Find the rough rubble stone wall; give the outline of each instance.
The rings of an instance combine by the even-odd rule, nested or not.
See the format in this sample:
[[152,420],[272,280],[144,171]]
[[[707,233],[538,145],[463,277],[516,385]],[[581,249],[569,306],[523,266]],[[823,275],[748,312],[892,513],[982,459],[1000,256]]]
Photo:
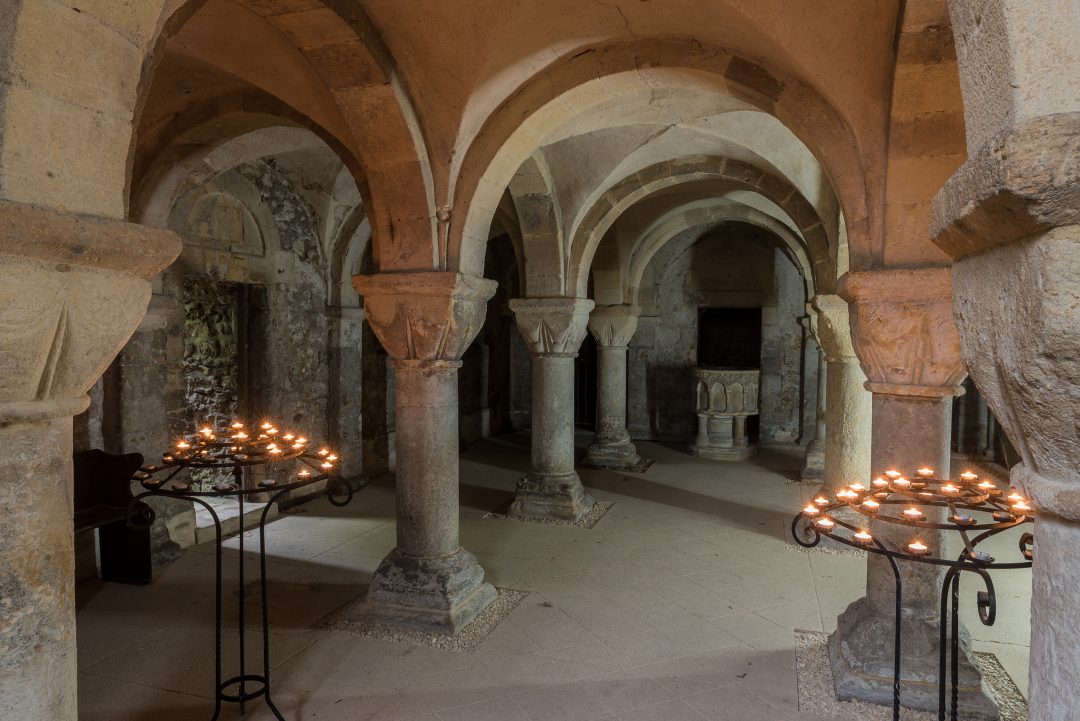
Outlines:
[[633,438],[678,441],[692,440],[695,430],[691,373],[697,359],[698,307],[721,306],[762,307],[762,370],[760,442],[776,444],[796,443],[800,438],[802,407],[813,394],[803,394],[802,331],[798,318],[805,314],[805,287],[797,267],[778,249],[762,239],[757,230],[731,225],[696,239],[692,237],[676,238],[653,257],[646,275],[652,278],[651,285],[643,289],[641,303],[644,309],[628,355],[628,428]]
[[203,423],[225,424],[238,415],[240,372],[238,315],[241,289],[237,284],[227,283],[204,277],[190,276],[185,279],[182,299],[184,310],[183,340],[184,344],[183,373],[185,391],[183,399],[187,429]]

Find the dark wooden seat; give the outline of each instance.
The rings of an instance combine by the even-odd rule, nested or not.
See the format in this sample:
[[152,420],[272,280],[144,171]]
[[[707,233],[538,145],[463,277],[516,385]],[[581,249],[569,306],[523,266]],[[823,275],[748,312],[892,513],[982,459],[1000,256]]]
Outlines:
[[127,523],[128,508],[133,498],[131,487],[132,476],[143,464],[142,454],[112,455],[98,449],[76,452],[73,456],[74,474],[74,529],[76,533],[97,529],[100,553],[100,572],[102,580],[136,584],[146,584],[152,582],[151,546],[149,529],[132,529]]

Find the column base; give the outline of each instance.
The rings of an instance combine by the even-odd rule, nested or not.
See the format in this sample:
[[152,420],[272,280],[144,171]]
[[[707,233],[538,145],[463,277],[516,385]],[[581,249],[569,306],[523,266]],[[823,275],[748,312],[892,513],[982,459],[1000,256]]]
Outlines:
[[801,472],[801,481],[805,483],[816,483],[820,482],[824,479],[825,463],[825,450],[824,443],[815,438],[807,445],[805,459],[804,467]]
[[722,446],[703,445],[696,443],[692,443],[689,448],[693,455],[710,460],[731,461],[737,461],[746,460],[757,455],[759,448],[755,445],[722,447]]
[[595,441],[589,447],[580,465],[592,468],[611,470],[627,470],[635,467],[641,460],[633,443],[628,439],[611,442]]
[[496,597],[497,593],[491,584],[484,582],[484,571],[474,556],[463,548],[448,556],[432,557],[415,557],[404,554],[395,549],[381,563],[375,572],[364,603],[355,609],[356,620],[372,621],[424,631],[453,635],[466,625]]
[[[883,614],[873,607],[868,598],[864,597],[851,604],[838,618],[837,630],[829,636],[828,647],[836,695],[841,700],[857,699],[891,707],[893,700],[893,681],[894,659],[893,649],[894,619],[891,612]],[[903,618],[901,635],[902,654],[901,663],[900,696],[902,706],[936,713],[938,706],[939,631],[936,623],[920,619]],[[967,657],[968,642],[961,627],[961,649],[959,669],[959,717],[970,721],[999,721],[999,710],[983,691],[981,676]]]
[[576,472],[552,476],[531,473],[518,481],[516,492],[516,497],[508,512],[510,516],[547,518],[553,518],[576,521],[591,510],[594,504],[594,499],[586,493]]

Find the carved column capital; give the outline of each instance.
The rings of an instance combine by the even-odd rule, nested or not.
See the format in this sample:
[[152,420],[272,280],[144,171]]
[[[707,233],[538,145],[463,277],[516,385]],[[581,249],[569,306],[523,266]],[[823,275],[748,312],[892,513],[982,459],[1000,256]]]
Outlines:
[[590,312],[594,306],[594,301],[582,298],[554,297],[540,298],[512,299],[509,304],[518,327],[533,356],[575,356],[585,336]]
[[626,347],[636,331],[641,311],[641,306],[624,304],[599,306],[594,307],[588,318],[588,329],[598,345],[606,347]]
[[848,303],[838,295],[817,295],[811,300],[812,316],[812,327],[828,362],[839,362],[855,360],[856,356],[852,341]]
[[70,214],[9,201],[0,201],[0,292],[0,426],[57,418],[82,412],[89,403],[86,393],[139,325],[151,296],[150,278],[173,262],[182,246],[176,233],[115,220]]
[[449,363],[456,366],[468,346],[483,326],[488,302],[497,289],[497,281],[453,272],[395,272],[353,276],[353,285],[365,301],[365,313],[373,331],[395,363],[423,367],[437,367]]
[[953,316],[951,274],[949,268],[925,268],[870,271],[849,273],[842,278],[840,296],[850,303],[851,335],[855,352],[868,379],[865,388],[876,393],[933,398],[961,394],[966,371],[961,357],[958,331]]

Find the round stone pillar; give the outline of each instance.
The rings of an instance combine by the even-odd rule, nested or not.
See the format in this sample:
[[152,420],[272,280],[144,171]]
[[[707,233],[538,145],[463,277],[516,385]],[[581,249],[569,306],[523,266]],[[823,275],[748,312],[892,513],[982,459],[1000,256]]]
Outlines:
[[[849,273],[842,281],[842,293],[851,303],[851,337],[867,377],[866,389],[872,392],[872,439],[869,465],[874,477],[894,468],[908,474],[921,467],[933,467],[940,477],[949,477],[952,396],[960,392],[965,373],[952,314],[949,272],[946,268]],[[837,620],[837,629],[829,638],[829,655],[838,697],[891,705],[893,695],[893,647],[882,639],[892,639],[895,621],[895,583],[889,560],[868,553],[866,596],[852,603]],[[901,676],[902,704],[908,707],[931,711],[937,709],[938,637],[942,572],[938,566],[902,563],[903,605]],[[964,719],[996,720],[998,710],[982,692],[980,675],[962,651],[960,661],[960,711]],[[905,545],[912,540],[912,531],[889,524],[871,522],[871,531],[887,543]],[[919,532],[918,537],[936,554],[942,552],[943,535],[939,532]],[[843,479],[845,483],[868,480],[869,476]]]
[[0,508],[0,700],[0,718],[75,721],[77,712],[73,526],[72,417],[90,404],[86,394],[139,324],[150,298],[150,279],[179,254],[180,242],[174,233],[106,219],[72,215],[0,200],[0,348]]
[[812,311],[804,320],[807,327],[805,331],[805,351],[808,356],[813,351],[817,359],[817,385],[815,399],[816,412],[815,416],[814,435],[807,445],[805,454],[804,467],[801,473],[801,482],[810,483],[823,481],[825,472],[825,445],[827,430],[827,363],[818,338],[816,313]]
[[518,483],[515,500],[510,511],[512,515],[569,519],[578,519],[593,507],[593,499],[585,491],[575,470],[574,423],[574,359],[586,332],[586,326],[593,301],[579,298],[531,298],[510,300],[518,327],[532,354],[532,467],[528,475]]
[[871,434],[872,396],[865,388],[866,376],[860,365],[852,345],[848,304],[837,295],[817,295],[810,304],[817,315],[818,334],[826,363],[826,428],[824,450],[824,484],[827,489],[836,490],[855,481],[867,483],[871,470]]
[[628,344],[636,329],[641,310],[639,306],[628,305],[596,306],[589,317],[588,328],[597,343],[598,359],[597,427],[595,437],[583,460],[583,465],[614,470],[626,470],[638,465],[640,458],[630,438],[626,423],[627,375],[627,362]]
[[365,300],[366,319],[393,360],[395,375],[397,545],[375,571],[365,602],[348,610],[349,616],[444,633],[455,633],[497,596],[473,554],[460,547],[458,495],[459,491],[457,370],[463,353],[483,324],[487,300],[495,293],[495,281],[449,272],[419,272],[354,276],[354,285]]

